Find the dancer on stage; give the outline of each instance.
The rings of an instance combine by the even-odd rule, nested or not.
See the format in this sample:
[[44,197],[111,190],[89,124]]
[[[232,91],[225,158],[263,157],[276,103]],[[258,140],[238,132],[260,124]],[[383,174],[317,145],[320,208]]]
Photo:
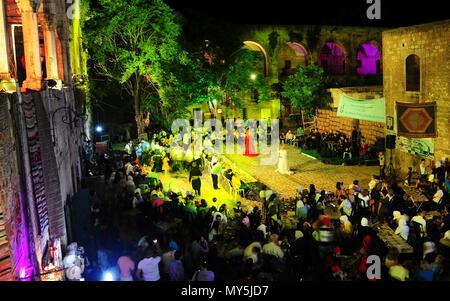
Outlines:
[[285,143],[280,146],[279,155],[278,166],[276,171],[282,174],[286,174],[289,175],[293,174],[292,170],[291,172],[287,161],[287,151],[285,147]]
[[249,129],[246,130],[245,141],[245,151],[244,156],[255,157],[253,156],[258,156],[252,143],[253,136],[249,130]]

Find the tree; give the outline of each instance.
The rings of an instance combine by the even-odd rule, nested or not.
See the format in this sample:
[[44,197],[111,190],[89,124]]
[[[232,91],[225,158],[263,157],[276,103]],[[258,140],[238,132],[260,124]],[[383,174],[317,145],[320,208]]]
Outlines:
[[172,94],[168,91],[177,79],[165,69],[173,64],[187,65],[188,61],[187,53],[181,49],[178,42],[181,32],[178,17],[172,9],[161,0],[131,0],[127,1],[107,0],[98,0],[98,5],[93,11],[87,27],[87,41],[93,67],[96,74],[122,85],[126,92],[133,98],[135,117],[138,129],[138,133],[142,133],[150,123],[150,112],[153,117],[163,113],[163,108],[168,106],[164,103],[170,100],[166,96]]
[[283,89],[282,96],[289,99],[291,102],[293,107],[301,110],[306,113],[315,113],[317,109],[322,109],[329,108],[330,103],[332,103],[332,99],[328,89],[330,81],[329,77],[324,73],[323,69],[312,64],[305,67],[299,67],[297,71],[288,77],[284,84]]

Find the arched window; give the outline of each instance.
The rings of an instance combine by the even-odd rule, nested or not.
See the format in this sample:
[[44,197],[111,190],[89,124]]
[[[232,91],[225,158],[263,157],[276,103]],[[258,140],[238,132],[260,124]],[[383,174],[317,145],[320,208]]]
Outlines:
[[345,73],[345,55],[344,50],[336,43],[332,42],[328,42],[322,47],[319,58],[321,66],[327,74],[332,75],[341,75]]
[[357,54],[357,60],[358,64],[357,71],[358,74],[363,75],[377,74],[381,73],[381,54],[378,48],[374,43],[370,42],[364,42],[359,48]]
[[415,55],[409,55],[406,59],[406,91],[420,91],[420,60],[419,56]]
[[261,53],[263,56],[263,71],[264,77],[267,77],[268,75],[268,57],[267,53],[263,47],[258,43],[251,41],[244,41],[244,47],[249,50],[253,51],[257,51]]
[[294,73],[296,69],[300,66],[307,66],[307,50],[301,44],[294,42],[287,42],[281,49],[278,56],[278,73],[281,79],[286,79],[290,75]]

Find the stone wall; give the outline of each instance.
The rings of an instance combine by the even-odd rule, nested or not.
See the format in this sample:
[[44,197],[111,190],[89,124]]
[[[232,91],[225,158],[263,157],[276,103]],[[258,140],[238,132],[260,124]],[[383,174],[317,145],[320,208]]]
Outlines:
[[366,139],[366,143],[370,145],[374,145],[377,139],[384,137],[384,124],[375,122],[367,121],[360,121],[350,118],[336,116],[336,111],[330,110],[319,110],[317,117],[317,128],[320,132],[339,131],[346,134],[349,137],[351,137],[351,133],[353,129],[353,126],[358,126],[361,131],[362,136]]
[[0,94],[0,271],[0,280],[10,280],[17,279],[21,272],[27,276],[33,274],[34,270],[33,266],[34,262],[32,246],[29,239],[28,218],[26,203],[26,194],[25,189],[21,184],[21,176],[18,156],[20,151],[20,144],[16,139],[17,132],[14,119],[11,118],[10,97],[6,94]]
[[[395,101],[416,103],[437,102],[437,138],[433,139],[435,144],[435,160],[440,160],[444,157],[450,157],[450,147],[449,143],[450,135],[450,53],[449,49],[450,41],[450,20],[396,29],[383,32],[383,59],[384,71],[383,78],[384,94],[386,98],[386,115],[396,118]],[[409,92],[405,90],[406,82],[405,59],[412,53],[420,57],[420,71],[421,79],[419,92]],[[408,166],[414,166],[417,171],[420,158],[396,149],[393,153],[393,160],[394,168],[405,173]],[[394,120],[394,130],[386,132],[390,134],[396,134],[397,124]]]
[[345,95],[359,99],[371,99],[383,97],[383,90],[381,86],[369,86],[367,87],[357,87],[335,88],[330,89],[330,93],[333,99],[332,110],[319,110],[317,118],[317,127],[320,132],[333,131],[339,130],[339,131],[344,133],[350,137],[354,126],[357,126],[360,130],[362,135],[366,140],[369,145],[375,144],[376,140],[385,136],[384,123],[360,120],[344,117],[340,117],[336,115],[336,111],[339,105],[340,96]]
[[357,74],[356,70],[358,65],[357,58],[358,47],[365,42],[371,41],[378,46],[381,52],[381,33],[387,28],[373,27],[328,26],[267,26],[263,25],[259,26],[254,26],[242,25],[238,27],[242,33],[239,38],[243,41],[252,41],[261,45],[268,55],[268,76],[272,82],[276,82],[283,66],[282,61],[290,58],[293,68],[298,63],[302,64],[303,59],[289,54],[286,50],[287,42],[294,42],[299,44],[307,53],[306,59],[308,63],[319,63],[319,55],[321,50],[325,43],[331,41],[337,43],[343,50],[345,54],[345,74],[332,77],[340,86],[366,85],[381,84],[381,75],[376,75],[362,76]]

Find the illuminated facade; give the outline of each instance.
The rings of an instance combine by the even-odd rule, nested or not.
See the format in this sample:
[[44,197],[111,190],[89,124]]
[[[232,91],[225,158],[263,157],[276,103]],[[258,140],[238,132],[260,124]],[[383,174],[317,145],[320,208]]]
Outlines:
[[1,157],[0,166],[0,229],[1,241],[0,264],[1,268],[0,279],[9,280],[39,280],[41,274],[49,268],[58,268],[61,263],[61,248],[71,239],[65,219],[67,201],[78,190],[82,173],[81,160],[82,144],[88,134],[85,130],[87,112],[85,78],[86,72],[85,55],[81,48],[81,34],[79,16],[79,2],[60,0],[0,0],[0,153]]

